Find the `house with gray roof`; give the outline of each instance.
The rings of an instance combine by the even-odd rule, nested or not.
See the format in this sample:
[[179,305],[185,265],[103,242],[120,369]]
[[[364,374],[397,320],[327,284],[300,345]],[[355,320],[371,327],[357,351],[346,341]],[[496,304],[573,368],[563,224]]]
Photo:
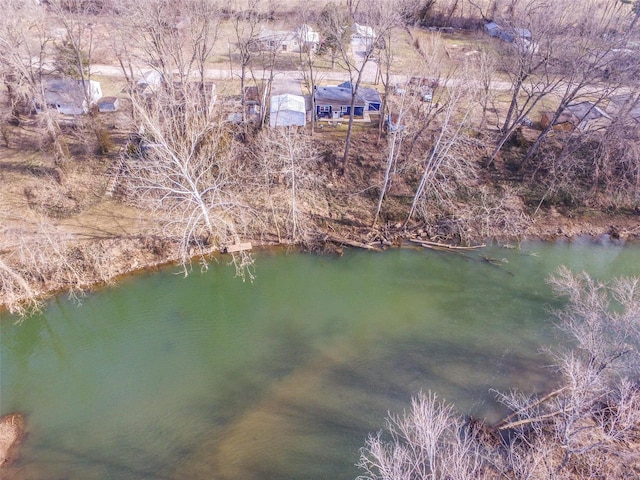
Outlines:
[[358,42],[362,45],[368,48],[373,44],[376,38],[375,32],[373,28],[369,26],[354,23],[352,27],[352,39]]
[[581,130],[584,130],[597,127],[601,125],[601,121],[610,121],[611,117],[598,106],[594,103],[589,101],[584,101],[579,103],[567,106],[565,112],[570,112],[578,121],[576,127]]
[[[366,111],[380,111],[382,103],[380,93],[376,89],[372,88],[364,87],[360,86],[358,89],[358,94],[366,103]],[[352,83],[348,81],[338,85],[338,87],[347,89],[352,92]]]
[[640,99],[638,95],[624,94],[620,94],[610,97],[607,111],[611,116],[618,117],[623,117],[623,119],[632,119],[640,123]]
[[[352,92],[350,88],[343,88],[339,86],[316,86],[314,94],[315,111],[317,118],[324,118],[337,119],[351,115],[351,110]],[[367,102],[358,94],[356,97],[353,112],[354,116],[362,116],[367,106]]]
[[[607,124],[611,121],[611,117],[593,102],[587,101],[577,103],[567,106],[561,113],[555,121],[553,125],[553,129],[560,130],[569,131],[576,129],[583,131],[599,128]],[[556,113],[552,111],[541,112],[540,123],[543,128],[547,128],[554,119]]]

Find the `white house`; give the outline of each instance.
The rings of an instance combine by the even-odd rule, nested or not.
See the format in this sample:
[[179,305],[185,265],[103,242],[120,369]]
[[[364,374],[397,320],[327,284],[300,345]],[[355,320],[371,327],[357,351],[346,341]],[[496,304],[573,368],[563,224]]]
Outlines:
[[[101,86],[99,82],[91,80],[81,80],[58,78],[43,79],[42,85],[44,97],[44,101],[48,107],[56,109],[59,113],[69,115],[80,115],[88,112],[90,107],[96,104],[102,96]],[[36,111],[41,109],[36,104]]]
[[298,95],[286,94],[281,95],[276,95],[271,97],[270,106],[270,127],[291,126],[305,126],[306,122],[306,109],[304,97]]
[[352,28],[352,40],[358,41],[366,47],[370,47],[374,43],[375,39],[375,32],[373,28],[369,26],[361,25],[355,22]]
[[295,32],[287,31],[280,31],[272,30],[261,27],[256,43],[258,49],[263,50],[278,51],[276,50],[287,51],[294,51],[292,52],[300,51],[300,44]]
[[320,37],[319,33],[314,31],[310,26],[306,24],[302,24],[295,32],[299,42],[300,46],[307,48],[311,51],[315,52],[318,48],[320,43]]
[[320,41],[319,33],[314,31],[310,26],[304,24],[294,31],[280,31],[267,29],[262,27],[258,35],[256,42],[256,48],[260,50],[267,50],[274,51],[278,50],[286,52],[299,52],[309,48],[312,52],[318,48]]

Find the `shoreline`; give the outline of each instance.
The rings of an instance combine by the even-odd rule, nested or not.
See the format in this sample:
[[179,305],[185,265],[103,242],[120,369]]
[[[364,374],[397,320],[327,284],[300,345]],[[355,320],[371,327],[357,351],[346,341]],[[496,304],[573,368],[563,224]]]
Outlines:
[[[477,242],[473,245],[464,245],[459,242],[442,240],[433,240],[425,236],[422,229],[415,227],[408,229],[385,232],[389,238],[381,239],[381,233],[369,228],[345,229],[339,233],[326,231],[317,234],[316,244],[312,247],[299,244],[289,244],[248,239],[253,245],[249,253],[260,252],[276,253],[285,250],[305,251],[323,255],[342,255],[345,248],[357,248],[380,252],[393,248],[419,248],[455,252],[498,245],[508,248],[515,248],[523,242],[561,243],[588,242],[595,245],[612,246],[640,245],[640,233],[624,227],[634,220],[631,216],[612,216],[610,225],[599,225],[597,229],[592,223],[572,220],[571,225],[556,229],[555,235],[548,227],[556,228],[548,224],[546,229],[517,237],[505,236]],[[22,305],[36,301],[36,308],[27,309],[25,314],[14,311],[4,298],[0,304],[0,314],[11,317],[24,318],[39,311],[47,300],[61,294],[78,295],[118,284],[124,278],[158,270],[170,266],[180,266],[179,256],[173,249],[151,256],[145,247],[131,248],[132,238],[121,237],[111,240],[110,248],[102,252],[114,260],[112,274],[105,278],[87,277],[84,282],[69,286],[64,286],[51,282],[29,285],[38,293],[36,298],[21,298]],[[226,255],[230,260],[233,256],[218,247],[205,253],[206,261],[223,261]],[[200,256],[192,256],[191,261],[196,263]],[[90,240],[87,245],[100,242]],[[371,236],[379,237],[372,241]]]

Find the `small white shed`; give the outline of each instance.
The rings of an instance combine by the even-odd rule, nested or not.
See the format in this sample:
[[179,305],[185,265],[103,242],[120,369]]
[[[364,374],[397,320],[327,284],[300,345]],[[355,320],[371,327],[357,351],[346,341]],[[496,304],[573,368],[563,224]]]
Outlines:
[[289,126],[305,126],[306,122],[306,110],[304,97],[299,95],[285,94],[280,95],[271,96],[270,107],[270,127]]
[[[102,96],[101,86],[99,82],[92,80],[81,80],[66,78],[46,78],[42,80],[42,85],[44,96],[44,100],[48,107],[56,109],[60,113],[66,115],[80,115],[88,112],[90,107],[96,104]],[[36,110],[41,111],[42,107],[36,104]]]

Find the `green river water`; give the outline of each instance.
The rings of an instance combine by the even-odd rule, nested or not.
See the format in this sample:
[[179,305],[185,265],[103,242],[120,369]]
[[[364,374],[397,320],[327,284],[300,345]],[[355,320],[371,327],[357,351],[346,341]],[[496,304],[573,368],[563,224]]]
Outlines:
[[[2,478],[43,480],[140,479],[301,480],[354,479],[358,472],[354,466],[367,434],[382,428],[387,411],[401,412],[416,392],[431,390],[454,404],[459,411],[497,420],[503,414],[490,389],[519,388],[531,393],[551,389],[554,381],[539,348],[559,341],[547,308],[560,306],[544,280],[561,264],[601,279],[640,273],[640,248],[593,244],[585,240],[561,244],[523,244],[519,249],[489,248],[460,255],[422,250],[398,249],[379,254],[352,251],[340,258],[258,253],[254,283],[242,283],[228,266],[213,264],[207,273],[195,273],[185,279],[174,268],[124,279],[118,286],[87,295],[79,306],[61,296],[50,302],[44,313],[18,324],[7,315],[0,320],[0,413],[23,412],[29,429],[17,461]],[[486,261],[483,256],[499,260],[498,265]]]

